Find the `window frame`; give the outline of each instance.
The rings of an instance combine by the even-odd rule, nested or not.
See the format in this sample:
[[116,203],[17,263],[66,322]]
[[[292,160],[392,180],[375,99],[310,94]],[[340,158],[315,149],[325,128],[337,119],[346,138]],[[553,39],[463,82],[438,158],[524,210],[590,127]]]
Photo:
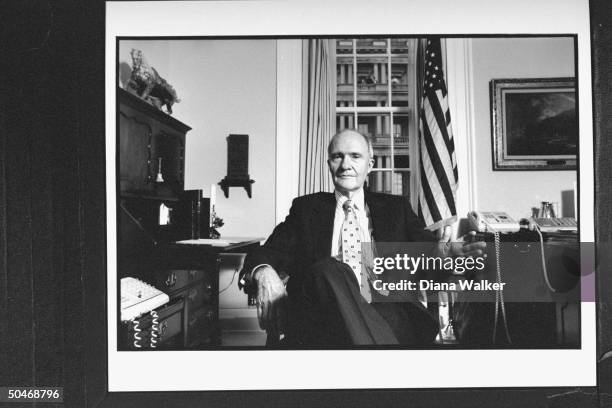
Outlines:
[[[407,80],[408,95],[407,106],[393,106],[393,97],[391,77],[394,56],[401,56],[405,54],[392,54],[392,40],[400,37],[385,37],[386,47],[386,53],[357,54],[357,40],[364,37],[355,37],[350,39],[352,43],[352,52],[340,55],[352,58],[352,73],[353,77],[352,84],[353,91],[352,106],[335,106],[336,119],[341,115],[352,115],[353,129],[358,129],[359,115],[380,114],[384,116],[388,115],[390,127],[389,131],[390,147],[390,166],[372,168],[372,172],[391,173],[392,194],[398,194],[393,191],[398,173],[409,173],[409,196],[412,207],[416,210],[418,203],[418,160],[419,108],[417,78],[417,61],[416,57],[419,38],[404,38],[411,43],[407,57],[413,59],[412,63],[408,63]],[[386,57],[387,74],[388,78],[386,85],[388,106],[373,107],[367,106],[358,106],[358,91],[357,70],[360,57]],[[408,147],[409,167],[395,167],[395,141],[393,127],[395,115],[408,115]]]

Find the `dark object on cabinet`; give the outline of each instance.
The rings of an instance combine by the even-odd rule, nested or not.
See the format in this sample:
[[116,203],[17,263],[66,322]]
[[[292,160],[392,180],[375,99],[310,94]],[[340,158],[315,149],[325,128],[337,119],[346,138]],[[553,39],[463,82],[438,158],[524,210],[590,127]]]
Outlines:
[[227,138],[227,147],[228,151],[227,166],[227,176],[218,183],[221,187],[227,199],[229,196],[229,187],[244,187],[250,199],[252,195],[251,186],[255,181],[250,178],[248,171],[249,136],[244,134],[230,134]]
[[195,190],[185,190],[179,194],[179,201],[173,205],[170,219],[170,223],[167,227],[172,231],[173,241],[203,238],[207,238],[210,221],[210,199],[202,197],[202,190],[199,189]]

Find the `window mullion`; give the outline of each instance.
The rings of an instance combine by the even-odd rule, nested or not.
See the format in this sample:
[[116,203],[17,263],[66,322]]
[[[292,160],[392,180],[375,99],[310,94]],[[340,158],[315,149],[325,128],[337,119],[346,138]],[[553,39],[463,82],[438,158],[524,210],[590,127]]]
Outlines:
[[[390,162],[391,174],[390,173],[391,181],[391,193],[395,192],[394,191],[395,181],[395,176],[394,172],[395,166],[394,157],[395,159],[394,148],[394,119],[393,110],[389,114],[389,125],[390,147],[390,152],[391,158]],[[392,75],[391,47],[391,40],[389,37],[387,40],[387,66],[388,78]],[[392,81],[387,80],[387,90],[388,106],[393,108],[392,97],[392,86],[391,88]]]
[[354,119],[353,128],[358,130],[358,122],[357,99],[357,60],[357,56],[356,43],[357,41],[354,37],[353,42],[353,51],[352,55],[353,63],[353,121]]

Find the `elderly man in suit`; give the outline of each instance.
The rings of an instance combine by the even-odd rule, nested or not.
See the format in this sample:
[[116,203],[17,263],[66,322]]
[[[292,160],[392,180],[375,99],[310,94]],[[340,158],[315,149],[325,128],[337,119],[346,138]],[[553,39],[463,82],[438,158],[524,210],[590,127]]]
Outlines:
[[371,272],[371,261],[361,255],[361,250],[371,243],[396,242],[431,242],[432,251],[442,256],[477,256],[483,254],[485,243],[465,240],[450,244],[450,227],[446,228],[440,239],[426,229],[404,197],[364,191],[364,183],[373,166],[373,151],[371,143],[367,137],[353,130],[344,130],[333,136],[328,149],[328,164],[335,188],[334,193],[316,193],[296,198],[285,221],[278,225],[266,242],[259,250],[247,256],[239,279],[248,291],[256,291],[259,322],[263,329],[278,330],[280,322],[285,321],[284,330],[291,344],[310,346],[337,346],[379,344],[398,344],[416,346],[432,343],[438,330],[438,320],[416,298],[403,302],[390,302],[373,287],[374,277]]

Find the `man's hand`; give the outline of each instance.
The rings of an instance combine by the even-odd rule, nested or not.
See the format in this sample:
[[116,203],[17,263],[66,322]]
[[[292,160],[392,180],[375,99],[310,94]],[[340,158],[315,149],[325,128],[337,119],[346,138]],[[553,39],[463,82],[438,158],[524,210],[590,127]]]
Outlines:
[[280,332],[283,327],[286,314],[286,300],[287,294],[284,283],[279,277],[276,271],[270,266],[265,266],[258,268],[255,272],[254,279],[257,284],[257,310],[260,327],[264,330]]
[[476,231],[471,231],[464,235],[454,242],[450,242],[452,231],[452,226],[446,226],[441,230],[439,232],[439,244],[445,246],[442,250],[444,256],[461,257],[475,257],[482,256],[486,257],[486,243],[482,241],[475,241]]
[[476,231],[471,231],[459,238],[458,242],[453,242],[451,246],[451,252],[452,256],[461,257],[477,257],[481,256],[486,257],[486,243],[483,241],[475,241],[476,235]]

